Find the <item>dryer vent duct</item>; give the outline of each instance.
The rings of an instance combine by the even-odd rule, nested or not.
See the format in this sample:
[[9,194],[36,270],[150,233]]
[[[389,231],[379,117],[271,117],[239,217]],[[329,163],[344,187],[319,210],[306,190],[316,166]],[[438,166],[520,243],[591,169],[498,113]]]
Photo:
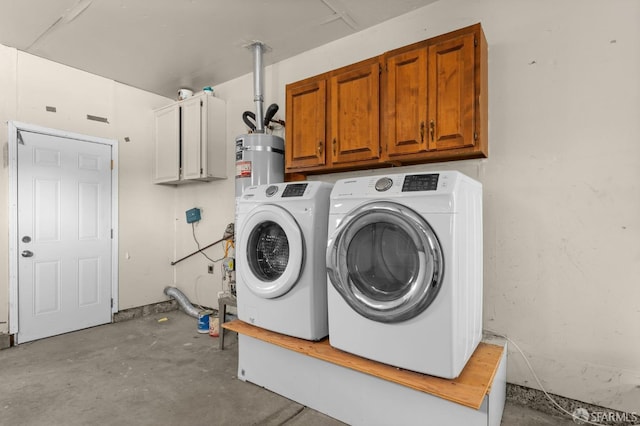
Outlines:
[[185,295],[177,288],[168,286],[164,290],[164,294],[176,300],[178,304],[182,309],[185,313],[193,317],[198,318],[199,316],[200,310],[194,307]]

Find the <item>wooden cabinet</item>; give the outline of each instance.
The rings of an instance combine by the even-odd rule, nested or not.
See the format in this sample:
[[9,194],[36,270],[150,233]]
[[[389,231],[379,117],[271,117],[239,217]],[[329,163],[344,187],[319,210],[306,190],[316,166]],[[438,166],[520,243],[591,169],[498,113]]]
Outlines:
[[359,63],[289,85],[286,90],[286,141],[296,141],[287,145],[285,151],[285,161],[287,171],[336,169],[377,162],[380,150],[379,139],[379,63],[377,59]]
[[201,94],[159,109],[155,111],[155,142],[154,183],[173,184],[184,183],[194,181],[207,181],[226,178],[226,130],[225,105],[222,100],[207,94]]
[[383,161],[402,164],[483,157],[487,157],[487,101],[486,42],[481,28],[479,24],[385,54],[385,73],[383,77],[383,115],[382,132],[384,137]]
[[[488,156],[487,133],[487,45],[480,23],[453,32],[391,51],[372,59],[287,86],[287,124],[285,169],[289,173],[323,173],[342,170],[484,157]],[[303,123],[322,119],[322,102],[326,97],[326,127],[314,121],[313,136],[298,127]],[[305,107],[302,101],[295,102],[295,97],[312,96],[314,100],[313,108]]]

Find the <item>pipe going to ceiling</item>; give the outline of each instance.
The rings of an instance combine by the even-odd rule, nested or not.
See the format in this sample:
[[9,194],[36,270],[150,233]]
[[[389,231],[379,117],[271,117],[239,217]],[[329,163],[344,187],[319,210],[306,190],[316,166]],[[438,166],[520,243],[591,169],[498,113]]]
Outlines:
[[265,45],[261,42],[257,41],[248,46],[253,50],[254,66],[254,71],[253,75],[254,79],[254,101],[256,105],[256,126],[255,133],[265,133],[264,124],[264,120],[263,103],[264,99],[263,92],[263,62],[262,58]]

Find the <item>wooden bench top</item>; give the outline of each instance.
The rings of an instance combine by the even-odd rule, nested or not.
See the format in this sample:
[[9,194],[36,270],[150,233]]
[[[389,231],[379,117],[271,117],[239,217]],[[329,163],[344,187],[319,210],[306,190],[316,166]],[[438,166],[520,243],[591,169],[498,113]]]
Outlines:
[[284,335],[257,327],[239,320],[223,323],[224,328],[253,338],[344,367],[389,381],[451,401],[475,409],[479,409],[490,388],[502,357],[503,347],[491,344],[480,343],[459,377],[452,380],[422,374],[381,363],[357,356],[331,347],[327,338],[317,342],[309,341]]

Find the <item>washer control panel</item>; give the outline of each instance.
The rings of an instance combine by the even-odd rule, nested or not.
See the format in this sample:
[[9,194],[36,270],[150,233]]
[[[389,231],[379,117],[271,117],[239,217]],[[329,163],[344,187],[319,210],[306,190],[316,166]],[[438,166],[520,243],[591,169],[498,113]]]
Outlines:
[[289,197],[302,197],[304,194],[308,184],[306,183],[300,183],[296,184],[287,184],[282,194],[282,198]]
[[439,174],[436,173],[432,174],[421,174],[407,175],[405,176],[402,188],[402,192],[429,191],[433,191],[437,190],[438,182],[439,178]]
[[278,187],[275,185],[271,185],[266,188],[265,193],[267,197],[271,197],[277,193],[278,191]]
[[392,179],[387,177],[383,177],[376,181],[375,186],[376,191],[381,192],[387,191],[389,189],[393,186],[393,181]]

